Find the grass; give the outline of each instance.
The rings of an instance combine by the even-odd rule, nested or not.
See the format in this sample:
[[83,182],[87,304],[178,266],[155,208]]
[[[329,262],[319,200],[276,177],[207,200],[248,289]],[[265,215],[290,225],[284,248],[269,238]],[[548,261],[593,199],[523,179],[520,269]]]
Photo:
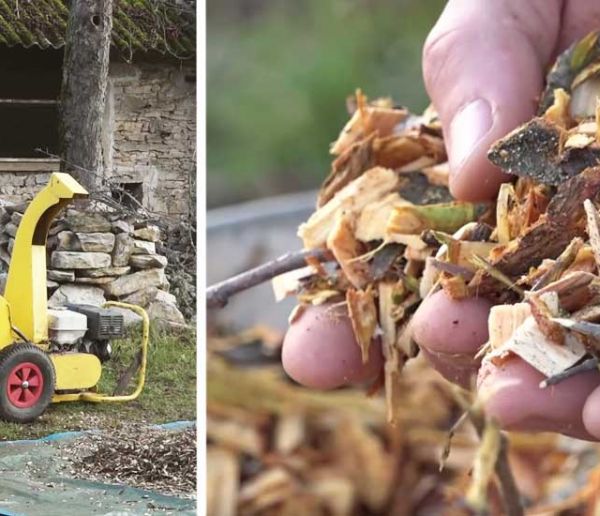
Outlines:
[[[30,424],[22,425],[0,421],[0,440],[28,439],[44,436],[55,432],[118,427],[128,423],[161,423],[170,421],[195,419],[196,397],[196,342],[195,333],[189,330],[169,334],[153,328],[150,338],[146,382],[143,392],[137,400],[123,403],[102,403],[98,404],[78,402],[52,404],[38,420]],[[103,365],[103,371],[98,391],[112,393],[121,372],[130,364],[139,345],[138,337],[134,337],[113,343],[113,357]],[[134,389],[131,383],[128,392]]]

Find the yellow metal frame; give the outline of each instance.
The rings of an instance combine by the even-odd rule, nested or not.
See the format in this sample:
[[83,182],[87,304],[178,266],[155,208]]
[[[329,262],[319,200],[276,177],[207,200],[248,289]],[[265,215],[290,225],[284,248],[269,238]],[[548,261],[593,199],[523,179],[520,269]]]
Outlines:
[[122,402],[134,400],[141,394],[145,383],[147,359],[149,335],[149,319],[145,310],[138,306],[120,302],[109,301],[103,306],[113,306],[128,309],[133,311],[142,317],[141,363],[138,372],[137,386],[131,394],[115,396],[88,391],[76,393],[62,394],[55,394],[52,399],[52,403],[57,403],[71,401],[85,401],[97,403],[108,402]]

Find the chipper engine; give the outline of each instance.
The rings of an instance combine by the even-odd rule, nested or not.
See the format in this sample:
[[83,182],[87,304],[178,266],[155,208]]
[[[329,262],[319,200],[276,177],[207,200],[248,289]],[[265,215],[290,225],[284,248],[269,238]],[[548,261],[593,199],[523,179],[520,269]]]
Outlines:
[[[17,230],[4,295],[0,297],[0,419],[23,423],[32,421],[43,413],[51,402],[75,401],[80,400],[94,402],[134,400],[140,393],[144,385],[149,326],[147,314],[141,307],[111,301],[101,308],[87,305],[69,305],[64,307],[49,309],[47,303],[46,262],[46,240],[51,223],[57,214],[74,199],[87,197],[87,192],[70,174],[54,173],[46,187],[36,195],[27,208]],[[111,350],[110,341],[124,336],[124,317],[115,307],[133,310],[141,316],[143,325],[137,386],[130,395],[112,396],[96,392],[102,369],[102,363],[110,358]]]

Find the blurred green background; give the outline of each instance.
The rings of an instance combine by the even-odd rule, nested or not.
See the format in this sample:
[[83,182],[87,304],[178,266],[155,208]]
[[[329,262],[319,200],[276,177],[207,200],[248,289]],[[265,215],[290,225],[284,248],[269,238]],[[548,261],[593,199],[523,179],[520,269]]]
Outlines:
[[207,201],[209,207],[286,192],[317,187],[329,169],[328,145],[335,138],[347,118],[345,98],[359,86],[370,97],[392,96],[396,102],[418,111],[426,107],[427,99],[423,87],[420,64],[422,43],[445,4],[443,0],[207,0]]

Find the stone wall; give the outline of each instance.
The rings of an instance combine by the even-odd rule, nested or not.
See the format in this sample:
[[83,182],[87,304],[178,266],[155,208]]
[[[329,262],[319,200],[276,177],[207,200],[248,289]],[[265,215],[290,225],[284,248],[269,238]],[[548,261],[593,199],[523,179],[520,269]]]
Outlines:
[[43,188],[48,183],[50,176],[50,172],[12,172],[0,170],[0,199],[3,201],[18,203],[26,199],[31,199],[33,195]]
[[[183,316],[178,309],[176,297],[168,292],[170,287],[165,271],[168,261],[163,252],[162,235],[158,227],[142,222],[135,222],[107,212],[80,212],[69,208],[65,215],[53,223],[47,245],[47,283],[50,306],[61,306],[67,303],[102,305],[108,300],[117,300],[141,306],[146,309],[151,319],[167,325],[180,325],[185,323]],[[0,206],[0,262],[1,284],[6,279],[15,237],[26,204]]]
[[[193,190],[195,186],[196,163],[195,146],[196,139],[195,70],[192,63],[177,63],[166,60],[155,62],[139,59],[131,64],[113,62],[110,67],[108,92],[103,130],[103,148],[106,176],[116,184],[127,185],[134,196],[139,196],[145,207],[154,212],[176,216],[189,215],[194,206]],[[30,198],[47,183],[50,171],[31,170],[11,171],[0,161],[0,199],[18,202]],[[55,170],[59,168],[50,164],[49,168]]]
[[196,126],[195,83],[191,78],[194,72],[189,66],[167,63],[142,63],[129,64],[112,62],[110,70],[109,101],[107,105],[105,126],[107,134],[104,143],[108,171],[116,182],[141,184],[144,205],[151,211],[173,215],[186,215],[190,213],[196,168],[195,144],[196,140]]

